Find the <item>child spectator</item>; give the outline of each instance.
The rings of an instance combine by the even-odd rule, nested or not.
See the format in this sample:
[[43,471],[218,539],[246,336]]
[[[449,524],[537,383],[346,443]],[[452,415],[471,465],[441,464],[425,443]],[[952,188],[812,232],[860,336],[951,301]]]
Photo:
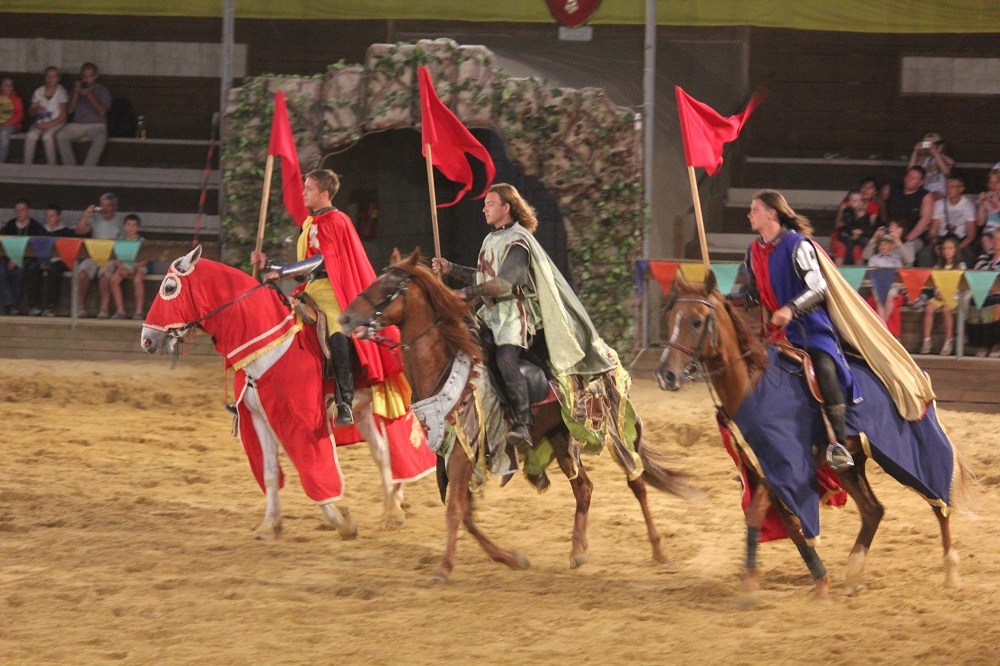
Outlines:
[[[101,277],[101,290],[102,298],[101,311],[97,318],[108,318],[107,310],[108,304],[104,296],[109,291],[114,300],[117,312],[109,318],[118,320],[127,318],[124,305],[122,282],[126,279],[131,278],[135,297],[135,310],[132,320],[144,320],[144,279],[147,274],[147,261],[138,261],[130,268],[118,259],[109,262],[104,273]],[[130,214],[125,217],[122,231],[117,240],[142,241],[140,233],[141,219],[137,214]]]
[[6,76],[0,79],[0,163],[5,163],[8,158],[11,135],[19,131],[24,117],[24,110],[23,103],[19,95],[15,92],[13,78]]
[[[873,238],[866,247],[864,254],[868,261],[868,267],[873,269],[884,268],[896,269],[905,267],[908,259],[912,261],[912,253],[902,240],[905,231],[898,220],[890,220],[888,227],[880,227]],[[898,338],[902,331],[900,309],[903,304],[903,295],[897,286],[893,284],[884,302],[880,302],[873,292],[869,297],[869,302],[892,334]]]
[[[952,355],[954,344],[954,323],[953,318],[954,302],[947,303],[940,299],[940,291],[935,291],[935,297],[930,300],[925,307],[924,312],[923,330],[924,338],[920,354],[930,354],[932,345],[931,332],[933,327],[934,315],[939,309],[942,313],[945,331],[945,341],[939,353],[942,357]],[[953,236],[946,236],[942,241],[940,247],[940,258],[933,269],[939,270],[966,270],[966,265],[959,257],[959,240]]]
[[993,249],[993,233],[1000,228],[1000,161],[990,171],[987,190],[979,195],[977,199],[977,224],[981,234],[980,243],[983,253],[990,253]]
[[[29,315],[35,316],[40,315],[48,317],[53,317],[60,301],[64,271],[70,270],[55,253],[49,263],[48,267],[39,266],[38,273],[35,277],[36,283],[33,288],[40,294],[39,307],[30,311]],[[46,235],[54,237],[71,237],[75,235],[72,229],[65,226],[61,220],[62,208],[56,204],[49,204],[46,208],[44,218],[44,229]],[[44,282],[40,273],[45,268]]]
[[840,245],[834,255],[835,260],[838,265],[852,265],[860,262],[864,248],[872,236],[873,227],[872,223],[876,216],[870,213],[866,204],[863,200],[860,190],[851,190],[847,197],[847,205],[842,208],[840,216],[835,226],[835,232]]
[[[977,342],[981,345],[977,355],[981,357],[989,356],[1000,359],[1000,342],[996,342],[997,338],[996,331],[997,314],[1000,310],[1000,288],[995,284],[985,302],[980,308],[978,314],[980,323],[972,323],[968,325],[970,344]],[[975,270],[1000,272],[1000,238],[994,239],[990,237],[995,235],[1000,226],[988,235],[984,235],[984,241],[990,239],[992,250],[981,255],[974,266]],[[977,327],[980,335],[977,335]],[[992,309],[992,313],[987,312]]]
[[975,261],[976,255],[972,245],[977,233],[976,217],[977,219],[976,206],[964,194],[965,188],[964,181],[955,174],[947,178],[947,196],[935,203],[931,226],[931,236],[935,244],[939,244],[944,237],[952,236],[959,240],[960,259],[970,265]]
[[[14,315],[18,313],[18,309],[23,293],[26,277],[34,268],[38,261],[35,257],[23,257],[20,267],[8,257],[1,257],[0,262],[0,301],[3,307],[3,314]],[[45,234],[42,224],[32,217],[30,202],[23,198],[17,200],[15,204],[15,217],[8,221],[0,230],[0,235],[15,236],[41,236]]]

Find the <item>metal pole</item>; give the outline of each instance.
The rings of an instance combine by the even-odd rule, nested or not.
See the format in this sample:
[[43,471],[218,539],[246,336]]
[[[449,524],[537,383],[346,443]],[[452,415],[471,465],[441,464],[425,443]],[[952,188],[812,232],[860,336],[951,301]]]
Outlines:
[[224,117],[226,95],[228,90],[231,86],[233,78],[234,60],[235,4],[235,0],[224,0],[222,28],[222,37],[220,57],[220,115]]
[[[643,88],[643,131],[644,202],[646,209],[646,218],[644,228],[643,258],[647,259],[651,258],[652,248],[651,240],[652,224],[654,218],[653,199],[654,176],[653,169],[655,118],[655,70],[656,48],[656,0],[646,0]],[[650,325],[649,290],[645,290],[642,302],[643,332],[643,348],[650,346]]]

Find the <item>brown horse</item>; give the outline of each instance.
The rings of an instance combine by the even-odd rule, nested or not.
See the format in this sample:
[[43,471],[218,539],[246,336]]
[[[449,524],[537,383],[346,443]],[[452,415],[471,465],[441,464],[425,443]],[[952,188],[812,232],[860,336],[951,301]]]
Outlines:
[[[702,365],[718,396],[718,401],[726,415],[735,415],[762,375],[767,364],[767,345],[758,338],[717,289],[714,275],[710,272],[705,284],[690,283],[679,274],[664,309],[669,343],[654,374],[662,390],[678,390],[684,382],[687,368],[693,363]],[[798,547],[814,578],[817,598],[826,598],[830,580],[816,552],[804,539],[798,521],[776,497],[767,482],[744,456],[753,494],[746,516],[748,530],[746,559],[741,587],[741,602],[754,604],[757,578],[756,537],[769,505],[775,507],[790,537]],[[870,455],[859,436],[848,437],[848,448],[855,460],[854,468],[838,474],[840,483],[858,506],[861,526],[848,560],[844,591],[849,595],[863,587],[863,571],[866,557],[884,512],[865,475],[865,465]],[[948,507],[932,504],[940,529],[944,554],[945,586],[952,589],[960,586],[958,553],[952,547],[949,523]],[[951,498],[968,498],[968,472],[955,450],[956,473],[952,477]],[[889,468],[885,471],[904,484]]]
[[[346,308],[340,320],[344,330],[360,337],[376,338],[378,329],[391,325],[399,326],[404,369],[413,390],[415,400],[436,395],[456,356],[463,352],[476,363],[482,362],[483,354],[478,338],[472,331],[468,305],[423,264],[418,249],[403,261],[395,251],[390,260],[391,266]],[[447,460],[442,461],[447,470],[447,546],[433,579],[445,581],[454,569],[457,534],[460,522],[473,535],[492,559],[515,569],[528,568],[531,564],[523,553],[502,548],[481,531],[474,521],[470,487],[475,473],[482,469],[486,443],[471,450],[454,445]],[[571,438],[557,401],[533,407],[534,423],[531,434],[534,442],[547,438],[554,450],[554,457],[570,481],[577,502],[569,566],[576,568],[588,560],[587,521],[593,485],[584,467],[571,452]],[[665,562],[660,535],[655,526],[647,503],[646,482],[661,490],[680,495],[691,495],[693,490],[680,479],[681,475],[668,469],[655,459],[641,442],[641,423],[637,423],[637,448],[644,467],[642,475],[627,482],[642,508],[655,562]],[[472,409],[468,400],[458,403],[451,417],[464,426],[470,421],[460,415]],[[465,432],[470,441],[477,438],[475,423],[472,432]]]

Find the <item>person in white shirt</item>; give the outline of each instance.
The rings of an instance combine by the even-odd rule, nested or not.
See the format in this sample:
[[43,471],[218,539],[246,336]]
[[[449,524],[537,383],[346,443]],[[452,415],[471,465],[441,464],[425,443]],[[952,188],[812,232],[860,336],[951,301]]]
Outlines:
[[33,164],[37,141],[41,138],[45,152],[47,164],[56,165],[56,149],[55,136],[65,124],[67,117],[66,107],[69,99],[67,92],[60,83],[61,74],[58,68],[51,66],[45,69],[45,84],[34,91],[28,113],[35,119],[27,133],[24,146],[24,164]]
[[975,204],[968,198],[964,196],[965,188],[964,182],[960,177],[953,175],[948,177],[946,185],[947,196],[935,203],[931,226],[931,236],[938,246],[947,235],[953,235],[959,239],[959,253],[962,260],[968,265],[972,265],[977,257],[973,245],[977,235],[977,213]]

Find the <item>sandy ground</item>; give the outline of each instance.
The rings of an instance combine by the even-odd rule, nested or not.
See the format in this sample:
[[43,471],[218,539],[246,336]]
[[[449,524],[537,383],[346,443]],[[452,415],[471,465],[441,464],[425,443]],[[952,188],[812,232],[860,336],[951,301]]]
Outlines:
[[[480,524],[503,544],[526,551],[534,568],[515,572],[490,562],[467,534],[461,535],[456,572],[444,586],[428,583],[444,543],[444,512],[431,478],[408,487],[408,524],[400,531],[382,529],[377,476],[366,448],[340,449],[348,485],[345,501],[360,525],[357,541],[342,541],[305,497],[293,474],[282,494],[285,532],[277,542],[255,542],[250,535],[263,513],[263,501],[224,411],[221,363],[183,361],[174,371],[162,359],[136,363],[1,361],[0,373],[0,663],[188,663],[219,664],[636,663],[640,664],[841,662],[950,664],[1000,661],[1000,621],[997,444],[1000,416],[941,412],[944,423],[979,475],[978,518],[960,515],[953,521],[965,587],[945,591],[937,524],[925,503],[876,469],[870,477],[888,512],[868,561],[868,588],[849,598],[837,592],[831,607],[812,602],[809,575],[788,540],[761,546],[762,606],[749,612],[734,607],[744,533],[733,466],[721,448],[704,386],[664,395],[649,381],[637,380],[634,395],[653,443],[668,450],[709,494],[700,504],[654,493],[651,502],[673,563],[654,565],[637,504],[609,456],[587,460],[596,485],[590,525],[591,562],[577,571],[567,568],[574,500],[562,476],[540,497],[523,480],[487,489],[478,514]],[[856,510],[825,511],[821,553],[838,585],[858,526]]]

